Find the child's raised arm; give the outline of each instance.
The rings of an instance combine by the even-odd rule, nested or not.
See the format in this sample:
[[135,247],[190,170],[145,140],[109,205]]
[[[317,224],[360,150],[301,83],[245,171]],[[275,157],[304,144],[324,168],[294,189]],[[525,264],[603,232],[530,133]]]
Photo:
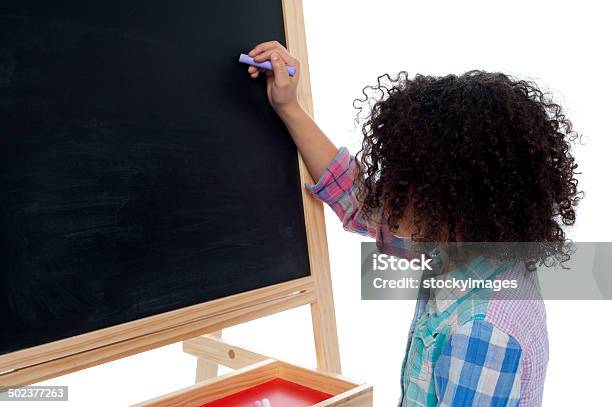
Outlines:
[[[258,44],[249,54],[257,62],[272,61],[273,72],[251,66],[247,69],[253,79],[262,74],[267,75],[267,90],[269,101],[285,124],[316,184],[307,187],[313,195],[330,206],[341,220],[346,230],[375,238],[379,230],[367,222],[362,215],[353,184],[357,168],[356,162],[346,149],[339,150],[326,136],[307,113],[302,109],[297,100],[296,89],[300,74],[300,65],[298,60],[291,56],[281,44],[275,41]],[[289,76],[286,64],[296,67],[296,73],[293,77]]]
[[[326,136],[307,113],[302,109],[297,100],[296,90],[300,75],[300,63],[276,40],[259,44],[248,53],[258,62],[270,60],[273,67],[273,72],[266,71],[252,66],[247,69],[252,78],[257,78],[261,72],[267,75],[267,90],[269,101],[285,124],[307,167],[315,182],[319,180],[325,169],[338,153],[338,149]],[[288,75],[286,64],[294,66],[297,72],[292,78]]]

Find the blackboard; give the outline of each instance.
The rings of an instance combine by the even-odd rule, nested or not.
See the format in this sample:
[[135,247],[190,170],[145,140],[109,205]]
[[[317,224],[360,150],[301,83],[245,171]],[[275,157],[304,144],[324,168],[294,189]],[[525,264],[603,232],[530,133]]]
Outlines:
[[258,42],[271,39],[285,40],[281,1],[140,0],[136,1],[82,0],[39,1],[21,0],[1,3],[0,12],[0,313],[2,320],[0,355],[10,352],[309,275],[309,263],[296,148],[266,99],[264,81],[252,81],[236,58]]

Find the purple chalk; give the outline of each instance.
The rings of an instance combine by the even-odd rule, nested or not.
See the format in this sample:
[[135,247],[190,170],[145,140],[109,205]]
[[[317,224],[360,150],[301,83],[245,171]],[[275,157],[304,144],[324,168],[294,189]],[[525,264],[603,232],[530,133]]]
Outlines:
[[[249,56],[245,54],[240,54],[239,62],[260,68],[268,70],[273,70],[272,65],[270,61],[266,61],[261,63],[254,61],[254,59]],[[292,66],[287,65],[287,68],[289,76],[294,76],[296,72],[296,68]]]

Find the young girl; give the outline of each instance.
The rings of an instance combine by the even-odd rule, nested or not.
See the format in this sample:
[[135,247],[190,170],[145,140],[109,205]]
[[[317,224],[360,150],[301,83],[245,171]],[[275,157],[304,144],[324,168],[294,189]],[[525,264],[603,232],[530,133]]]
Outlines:
[[[299,79],[299,64],[278,41],[259,44],[248,54],[258,61],[271,60],[274,70],[267,75],[269,101],[284,122],[316,183],[308,189],[338,214],[346,230],[374,237],[381,251],[407,257],[417,242],[437,242],[440,247],[439,269],[446,278],[508,279],[520,282],[518,291],[469,290],[431,289],[418,301],[401,374],[401,406],[540,406],[549,352],[544,304],[538,296],[537,280],[530,266],[546,258],[563,255],[565,235],[561,225],[573,225],[579,195],[570,143],[577,135],[559,107],[530,82],[515,80],[503,74],[474,71],[458,76],[433,77],[417,75],[413,80],[402,74],[389,85],[378,84],[375,89],[385,96],[375,102],[363,129],[364,141],[358,160],[344,148],[337,149],[296,102],[296,85]],[[510,260],[482,252],[462,257],[460,261],[449,260],[447,247],[462,242],[533,242],[529,250],[517,251]],[[290,78],[285,65],[296,66],[298,73]],[[248,73],[256,79],[262,71],[249,66]]]

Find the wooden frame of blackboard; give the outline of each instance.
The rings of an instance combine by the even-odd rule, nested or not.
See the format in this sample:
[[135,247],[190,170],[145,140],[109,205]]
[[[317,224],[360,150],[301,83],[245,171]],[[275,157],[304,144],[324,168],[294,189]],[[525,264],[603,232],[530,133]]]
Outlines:
[[[340,374],[340,362],[323,209],[321,203],[302,190],[311,272],[310,276],[176,310],[25,349],[0,356],[0,389],[21,386],[72,372],[166,345],[212,332],[219,332],[220,329],[296,307],[310,304],[318,368]],[[313,114],[302,6],[302,0],[282,0],[287,46],[291,53],[301,60],[301,71],[298,97],[301,104],[308,113]],[[312,182],[302,159],[298,156],[301,182]]]

